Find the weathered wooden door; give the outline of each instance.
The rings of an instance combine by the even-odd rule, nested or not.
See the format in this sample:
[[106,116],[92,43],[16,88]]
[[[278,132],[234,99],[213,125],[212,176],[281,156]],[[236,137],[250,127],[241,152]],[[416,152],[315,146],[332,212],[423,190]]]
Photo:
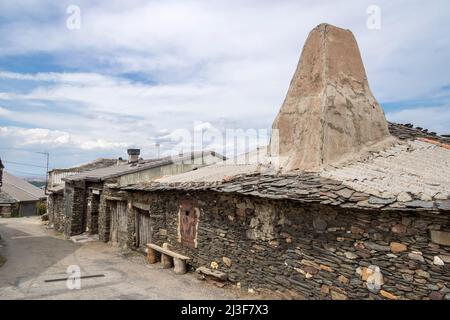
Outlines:
[[151,242],[152,240],[152,233],[149,212],[139,209],[136,208],[136,215],[137,229],[136,227],[137,233],[137,238],[136,236],[137,241],[136,246],[141,249],[145,250],[147,244]]
[[113,243],[121,243],[126,242],[127,238],[127,203],[123,201],[116,202],[112,202],[110,205],[111,220],[110,233],[110,241]]
[[193,248],[196,248],[197,228],[198,218],[197,213],[193,204],[191,200],[184,200],[180,202],[179,221],[179,227],[180,241],[182,245]]

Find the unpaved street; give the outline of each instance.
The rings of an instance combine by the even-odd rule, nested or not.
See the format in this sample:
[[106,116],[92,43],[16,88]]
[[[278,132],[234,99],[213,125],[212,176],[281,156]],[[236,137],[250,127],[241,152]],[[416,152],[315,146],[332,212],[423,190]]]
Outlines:
[[[133,252],[124,252],[114,247],[98,241],[81,244],[76,244],[60,238],[42,225],[37,217],[21,218],[0,219],[0,254],[8,260],[0,269],[0,299],[236,299],[237,297],[231,290],[223,289],[196,279],[194,274],[176,275],[170,270],[161,269],[160,264],[148,265],[143,255]],[[81,270],[81,276],[94,276],[81,280],[81,289],[68,290],[66,280],[47,282],[48,280],[63,279],[67,276],[66,270],[71,265],[78,265]]]

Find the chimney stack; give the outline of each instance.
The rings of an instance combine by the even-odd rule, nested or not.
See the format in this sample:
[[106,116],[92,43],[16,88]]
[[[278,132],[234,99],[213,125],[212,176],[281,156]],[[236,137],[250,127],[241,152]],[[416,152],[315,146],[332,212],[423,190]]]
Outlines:
[[135,163],[139,161],[140,149],[129,149],[127,150],[128,158],[128,163]]
[[365,152],[381,149],[394,141],[390,135],[385,117],[382,109],[371,92],[357,43],[351,31],[342,29],[328,24],[321,24],[311,31],[304,46],[299,63],[292,79],[284,102],[272,126],[273,130],[270,145],[271,156],[278,156],[283,171],[300,170],[319,171],[328,165],[332,165],[358,157]]

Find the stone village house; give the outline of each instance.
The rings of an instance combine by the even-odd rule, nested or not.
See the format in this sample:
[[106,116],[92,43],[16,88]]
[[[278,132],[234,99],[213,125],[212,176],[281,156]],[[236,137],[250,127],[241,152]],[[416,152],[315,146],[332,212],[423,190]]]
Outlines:
[[[55,229],[63,232],[68,237],[82,234],[86,232],[92,235],[99,234],[101,239],[117,243],[121,236],[123,221],[117,217],[116,209],[108,211],[108,216],[98,214],[103,193],[107,194],[108,186],[112,184],[116,186],[120,186],[147,181],[173,174],[181,173],[199,168],[220,161],[224,161],[223,157],[214,152],[209,151],[188,153],[175,156],[156,159],[144,160],[139,158],[140,149],[128,149],[128,161],[111,166],[81,172],[63,177],[64,189],[56,190],[56,194],[52,199],[52,210],[56,209],[54,216],[54,224]],[[119,202],[117,210],[121,209]]]
[[21,216],[31,216],[37,214],[37,207],[40,202],[45,200],[46,196],[43,190],[18,177],[3,171],[4,167],[0,158],[0,217]]
[[113,166],[126,163],[127,162],[120,159],[108,159],[100,158],[86,164],[70,168],[52,169],[54,170],[49,171],[48,177],[47,200],[47,209],[49,220],[49,226],[60,232],[64,232],[65,219],[64,214],[64,195],[65,183],[63,179],[71,175],[79,174],[81,172]]
[[[450,299],[450,139],[411,126],[387,123],[383,111],[371,93],[356,41],[350,31],[323,24],[312,30],[307,40],[284,103],[273,125],[274,132],[268,149],[247,155],[245,163],[229,161],[148,182],[132,183],[128,180],[104,186],[100,198],[99,221],[110,219],[121,227],[118,234],[112,235],[112,229],[99,227],[100,238],[106,241],[113,239],[126,242],[129,247],[144,248],[148,241],[162,246],[166,242],[174,251],[190,257],[190,268],[207,267],[226,274],[228,280],[246,288],[293,291],[311,299]],[[92,197],[97,186],[91,184],[84,187]],[[73,231],[81,232],[79,221]]]

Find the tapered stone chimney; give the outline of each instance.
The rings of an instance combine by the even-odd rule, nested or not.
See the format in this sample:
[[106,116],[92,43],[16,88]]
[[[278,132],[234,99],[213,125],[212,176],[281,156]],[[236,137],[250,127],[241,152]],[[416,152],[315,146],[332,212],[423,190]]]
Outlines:
[[366,74],[357,43],[351,31],[322,23],[311,31],[304,46],[301,57],[283,104],[272,126],[273,130],[270,147],[271,156],[278,155],[284,171],[297,170],[307,170],[316,171],[328,165],[337,163],[345,159],[350,159],[360,152],[378,149],[392,140],[383,111],[370,91]]

